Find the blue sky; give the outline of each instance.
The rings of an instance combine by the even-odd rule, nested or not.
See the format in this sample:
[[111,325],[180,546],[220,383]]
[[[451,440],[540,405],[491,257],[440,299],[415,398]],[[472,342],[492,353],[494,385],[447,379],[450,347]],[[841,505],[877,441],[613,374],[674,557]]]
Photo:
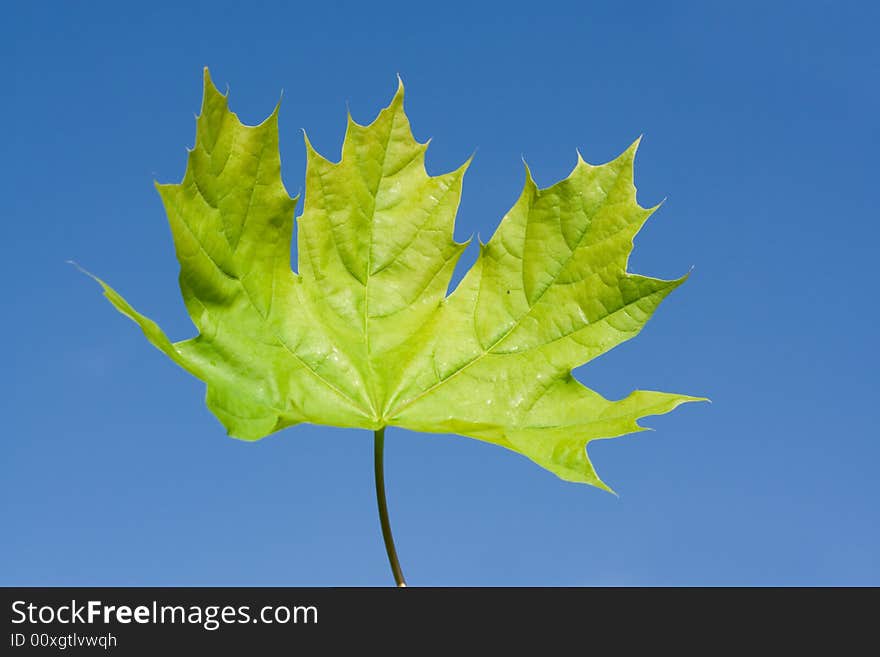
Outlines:
[[880,584],[877,466],[880,450],[874,416],[878,365],[875,266],[878,240],[877,173],[880,49],[874,33],[880,14],[875,3],[441,3],[184,3],[17,3],[5,6],[0,24],[0,59],[4,69],[2,191],[5,367],[2,382],[4,446],[0,467],[0,585],[383,585],[391,583],[373,498],[369,433],[303,425],[251,444],[230,439],[203,404],[203,385],[168,362],[65,261],[72,258],[109,281],[177,340],[194,332],[179,297],[171,236],[153,181],[179,181],[193,137],[205,64],[246,123],[262,121],[285,90],[280,116],[283,175],[291,194],[302,188],[305,162],[301,127],[320,151],[335,158],[343,137],[346,108],[363,124],[391,99],[399,72],[407,85],[407,108],[417,139],[431,138],[429,173],[452,169],[477,150],[466,181],[455,235],[488,237],[522,188],[524,156],[542,187],[568,175],[578,148],[591,163],[607,162],[643,133],[635,176],[643,206],[668,198],[636,240],[630,271],[669,278],[695,267],[690,280],[667,300],[641,335],[575,372],[581,380],[611,398],[639,388],[707,395],[714,401],[645,421],[657,431],[592,444],[592,461],[621,497],[562,481],[514,453],[464,438],[389,430],[386,449],[389,506],[404,570],[413,585],[789,585]]

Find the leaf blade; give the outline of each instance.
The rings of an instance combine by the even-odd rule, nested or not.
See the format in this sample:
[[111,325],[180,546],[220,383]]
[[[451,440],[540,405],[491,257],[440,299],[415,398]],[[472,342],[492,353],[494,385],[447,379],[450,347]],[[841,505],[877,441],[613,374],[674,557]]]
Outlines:
[[277,108],[258,126],[245,126],[229,109],[227,96],[217,91],[206,69],[202,109],[182,182],[157,186],[167,212],[180,268],[181,293],[198,335],[173,344],[158,327],[97,277],[112,305],[139,325],[149,340],[172,360],[207,383],[207,404],[233,436],[251,440],[302,422],[376,430],[389,424],[426,432],[453,432],[513,449],[564,479],[610,489],[597,475],[585,451],[589,441],[641,430],[638,420],[702,398],[639,390],[622,400],[610,401],[574,379],[570,371],[640,333],[661,302],[688,277],[666,281],[626,271],[635,235],[655,209],[639,206],[632,175],[638,140],[610,163],[590,166],[580,158],[569,176],[548,188],[538,189],[527,167],[524,190],[454,292],[446,296],[454,268],[467,244],[454,240],[454,223],[470,158],[456,171],[429,177],[425,168],[426,143],[415,141],[405,110],[403,84],[373,122],[363,126],[349,118],[340,160],[334,163],[317,153],[307,138],[306,200],[298,222],[299,274],[289,267],[296,198],[288,196],[281,178]]

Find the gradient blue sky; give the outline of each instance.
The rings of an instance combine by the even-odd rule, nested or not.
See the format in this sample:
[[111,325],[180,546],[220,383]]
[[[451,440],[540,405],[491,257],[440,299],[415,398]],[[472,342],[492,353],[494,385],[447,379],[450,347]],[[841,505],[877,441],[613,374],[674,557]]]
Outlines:
[[877,470],[880,448],[875,421],[878,358],[875,268],[879,237],[876,193],[880,98],[876,3],[661,2],[484,3],[153,3],[6,3],[0,22],[0,59],[4,73],[2,191],[4,308],[3,455],[0,459],[0,585],[383,585],[391,583],[374,504],[369,433],[310,426],[295,427],[251,445],[228,438],[203,403],[203,385],[169,363],[65,261],[71,258],[105,278],[178,340],[194,333],[179,296],[171,237],[153,181],[179,181],[193,137],[205,64],[245,122],[260,122],[285,90],[280,116],[283,175],[292,194],[303,188],[303,127],[319,150],[335,158],[341,144],[347,103],[356,121],[367,122],[392,98],[398,71],[407,85],[407,108],[418,139],[430,137],[429,172],[449,171],[477,149],[465,186],[455,235],[488,237],[523,186],[523,155],[542,187],[568,175],[578,147],[589,162],[606,162],[644,132],[635,172],[642,204],[668,199],[637,239],[630,270],[669,278],[695,267],[692,278],[664,304],[640,336],[577,371],[578,378],[612,398],[639,387],[705,395],[715,400],[646,421],[657,431],[596,443],[589,450],[596,466],[621,497],[561,481],[516,454],[468,439],[389,430],[386,471],[393,524],[406,575],[415,585],[737,585],[880,584]]

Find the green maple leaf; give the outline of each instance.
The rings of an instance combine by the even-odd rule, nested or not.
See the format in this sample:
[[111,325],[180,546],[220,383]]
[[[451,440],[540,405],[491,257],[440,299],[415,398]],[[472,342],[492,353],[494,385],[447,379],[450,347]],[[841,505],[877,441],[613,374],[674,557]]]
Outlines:
[[686,279],[661,280],[628,273],[625,268],[635,234],[654,210],[638,206],[633,179],[634,144],[612,162],[596,167],[580,159],[568,179],[539,190],[526,169],[525,188],[456,290],[446,296],[454,268],[466,245],[453,240],[454,220],[468,163],[450,173],[432,178],[423,167],[427,145],[414,140],[403,108],[403,86],[368,127],[349,119],[340,162],[327,161],[307,143],[306,205],[298,221],[298,274],[289,266],[295,204],[281,181],[276,109],[260,126],[243,126],[206,73],[202,109],[183,182],[157,185],[168,215],[181,268],[179,288],[199,335],[173,344],[156,324],[132,308],[117,292],[99,280],[112,304],[141,327],[149,341],[185,370],[207,383],[207,404],[232,436],[251,441],[300,422],[375,430],[395,426],[423,432],[455,433],[500,445],[525,456],[564,479],[606,488],[585,453],[589,441],[639,431],[638,418],[665,413],[697,397],[640,390],[619,401],[607,400],[572,377],[571,370],[638,334],[663,299]]

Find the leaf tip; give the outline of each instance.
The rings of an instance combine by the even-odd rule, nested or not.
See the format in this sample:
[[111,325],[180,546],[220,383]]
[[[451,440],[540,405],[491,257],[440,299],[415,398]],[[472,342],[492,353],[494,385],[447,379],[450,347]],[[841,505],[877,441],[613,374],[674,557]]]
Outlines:
[[404,84],[400,73],[396,73],[397,82],[397,86],[391,101],[386,110],[392,110],[395,112],[402,110],[405,94]]
[[597,486],[599,488],[611,494],[619,500],[620,496],[616,491],[606,484],[603,481],[599,480]]
[[694,264],[683,275],[676,279],[672,279],[675,284],[675,288],[681,285],[689,279],[694,270]]
[[307,159],[307,165],[316,164],[323,164],[325,165],[330,164],[329,160],[316,150],[311,142],[305,129],[301,129],[303,136]]
[[525,183],[526,188],[535,188],[536,184],[531,172],[530,166],[528,164],[524,155],[525,154],[521,155],[521,159],[524,169],[526,178]]
[[631,174],[634,167],[634,161],[642,139],[643,135],[639,135],[614,161],[624,165],[628,165]]
[[284,98],[284,90],[283,86],[280,90],[278,99],[271,115],[277,117],[279,110]]
[[619,494],[598,476],[586,452],[587,444],[584,447],[587,464],[587,472],[577,479],[574,480],[588,484],[612,494],[619,499]]
[[635,139],[627,150],[631,150],[634,155],[637,151],[644,136],[644,132]]
[[[463,175],[467,170],[468,170],[474,159],[477,153],[477,149],[475,148],[468,157],[463,163],[455,172]],[[426,142],[426,148],[430,141],[429,139],[427,144]]]
[[69,259],[64,262],[74,267],[81,273],[87,276],[96,282],[100,285],[106,290],[106,287],[102,281],[95,275],[83,267],[78,263],[71,259]]
[[308,136],[307,131],[303,128],[301,128],[302,136],[303,134],[304,143],[307,153],[307,155],[312,154],[317,154]]
[[206,97],[210,94],[215,94],[221,96],[228,96],[229,91],[227,86],[227,94],[222,94],[217,87],[210,73],[208,65],[203,68],[203,82],[204,94]]
[[642,208],[647,212],[647,216],[651,216],[661,208],[666,202],[668,200],[668,196],[664,196],[660,201],[653,206],[646,208]]

